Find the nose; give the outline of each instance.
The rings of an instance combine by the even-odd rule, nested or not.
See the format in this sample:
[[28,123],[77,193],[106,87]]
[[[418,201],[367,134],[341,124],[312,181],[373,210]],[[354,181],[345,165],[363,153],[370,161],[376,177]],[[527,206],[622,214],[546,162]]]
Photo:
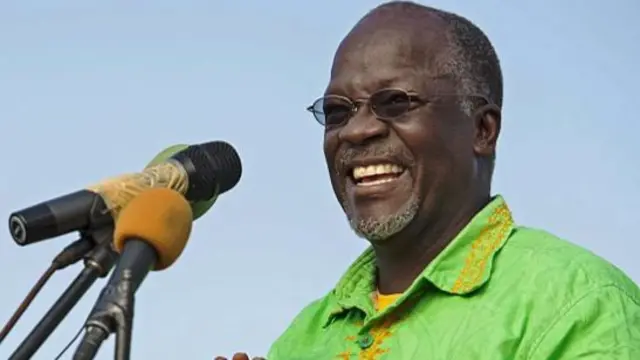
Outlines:
[[348,121],[340,131],[339,136],[340,140],[356,145],[362,145],[388,136],[389,132],[389,125],[385,122],[378,119],[369,111],[359,111],[350,119]]

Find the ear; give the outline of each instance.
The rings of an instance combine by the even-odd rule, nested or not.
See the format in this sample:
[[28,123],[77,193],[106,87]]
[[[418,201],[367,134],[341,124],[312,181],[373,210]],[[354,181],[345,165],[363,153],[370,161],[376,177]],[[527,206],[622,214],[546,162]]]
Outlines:
[[474,145],[474,150],[477,155],[483,157],[494,157],[495,155],[496,147],[501,128],[501,110],[497,105],[489,104],[481,107],[475,112],[474,119],[475,134]]

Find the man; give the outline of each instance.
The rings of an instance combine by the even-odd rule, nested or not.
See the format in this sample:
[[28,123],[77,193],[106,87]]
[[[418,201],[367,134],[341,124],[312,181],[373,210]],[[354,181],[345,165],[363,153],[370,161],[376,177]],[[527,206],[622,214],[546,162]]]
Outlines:
[[308,108],[325,128],[324,149],[332,185],[354,231],[371,243],[371,248],[358,258],[330,293],[306,307],[271,348],[267,360],[356,359],[452,359],[457,360],[640,359],[640,289],[618,269],[593,254],[545,232],[516,225],[504,198],[490,195],[497,141],[501,130],[502,76],[497,56],[487,37],[469,21],[453,14],[407,2],[393,2],[379,6],[364,17],[344,39],[337,50],[325,96]]

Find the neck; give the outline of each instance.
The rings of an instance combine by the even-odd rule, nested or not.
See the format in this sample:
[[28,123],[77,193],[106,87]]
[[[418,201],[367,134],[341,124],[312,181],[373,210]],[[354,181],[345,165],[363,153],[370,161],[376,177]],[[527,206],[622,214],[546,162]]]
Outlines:
[[449,207],[450,210],[431,215],[427,225],[413,231],[407,229],[396,237],[386,240],[381,244],[373,244],[377,263],[377,271],[378,291],[383,294],[401,293],[407,290],[415,280],[431,262],[435,259],[483,207],[487,205],[490,200],[488,194],[460,205]]

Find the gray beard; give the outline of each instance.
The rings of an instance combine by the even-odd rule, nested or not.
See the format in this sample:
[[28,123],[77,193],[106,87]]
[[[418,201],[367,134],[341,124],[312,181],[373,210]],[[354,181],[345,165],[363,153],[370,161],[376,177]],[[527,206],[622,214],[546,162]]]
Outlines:
[[376,218],[358,218],[348,204],[344,201],[343,206],[351,227],[358,236],[366,239],[372,242],[379,242],[384,241],[400,232],[414,219],[418,212],[419,208],[419,202],[416,196],[412,196],[403,209],[394,214]]

